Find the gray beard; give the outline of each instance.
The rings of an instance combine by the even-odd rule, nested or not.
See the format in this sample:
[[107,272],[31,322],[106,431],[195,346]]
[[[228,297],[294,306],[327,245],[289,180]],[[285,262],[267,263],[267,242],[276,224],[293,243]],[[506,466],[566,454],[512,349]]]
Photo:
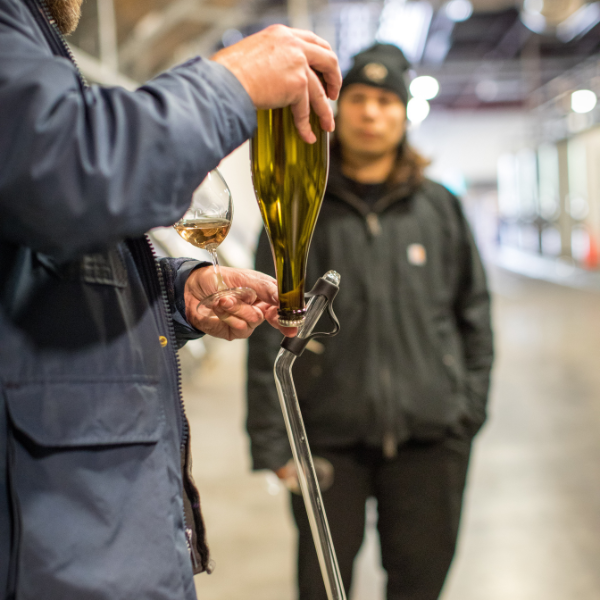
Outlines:
[[83,0],[46,0],[49,9],[60,31],[65,35],[72,33],[77,27],[81,14],[81,5]]

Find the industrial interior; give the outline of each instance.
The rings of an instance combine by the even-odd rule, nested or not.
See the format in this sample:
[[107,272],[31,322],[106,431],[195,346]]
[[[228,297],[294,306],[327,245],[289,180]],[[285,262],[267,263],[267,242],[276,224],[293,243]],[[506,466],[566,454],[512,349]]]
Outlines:
[[[492,293],[496,353],[488,421],[475,443],[457,552],[442,600],[597,600],[600,596],[600,305],[600,85],[600,2],[580,0],[381,0],[369,1],[283,0],[85,0],[79,29],[67,39],[88,82],[133,89],[171,66],[198,54],[205,57],[275,23],[313,30],[335,49],[343,71],[348,69],[353,55],[376,41],[398,45],[411,63],[411,99],[407,107],[411,143],[432,162],[426,174],[460,197],[483,256]],[[292,600],[295,596],[295,532],[289,511],[287,491],[272,472],[251,472],[245,423],[246,342],[205,339],[189,343],[180,353],[184,371],[184,395],[192,432],[195,468],[215,571],[195,577],[198,596],[204,600]],[[232,191],[236,215],[230,235],[219,249],[221,264],[251,269],[261,223],[250,176],[246,144],[224,160],[220,168]],[[365,539],[356,564],[351,600],[383,600],[385,584],[376,533],[377,505],[368,503]],[[206,259],[206,254],[187,245],[170,229],[151,232],[159,253]]]

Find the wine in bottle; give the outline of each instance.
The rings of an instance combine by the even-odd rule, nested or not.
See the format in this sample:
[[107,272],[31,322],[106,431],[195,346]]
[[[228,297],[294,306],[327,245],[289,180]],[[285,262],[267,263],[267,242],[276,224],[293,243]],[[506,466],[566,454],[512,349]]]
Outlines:
[[328,133],[321,129],[318,118],[311,109],[310,124],[318,140],[313,144],[305,143],[300,137],[295,126],[291,109],[258,110],[258,127],[251,144],[251,163],[254,188],[273,254],[277,279],[280,305],[278,314],[280,324],[284,326],[297,326],[302,323],[305,313],[304,291],[307,256],[326,186],[329,163],[329,146]]

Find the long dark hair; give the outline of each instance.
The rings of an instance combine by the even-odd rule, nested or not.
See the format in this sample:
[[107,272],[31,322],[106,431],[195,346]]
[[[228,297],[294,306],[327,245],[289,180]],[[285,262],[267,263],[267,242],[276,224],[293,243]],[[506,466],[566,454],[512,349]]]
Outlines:
[[409,144],[405,135],[399,145],[395,164],[388,178],[387,183],[391,185],[406,185],[413,190],[425,181],[425,169],[432,162],[423,156]]

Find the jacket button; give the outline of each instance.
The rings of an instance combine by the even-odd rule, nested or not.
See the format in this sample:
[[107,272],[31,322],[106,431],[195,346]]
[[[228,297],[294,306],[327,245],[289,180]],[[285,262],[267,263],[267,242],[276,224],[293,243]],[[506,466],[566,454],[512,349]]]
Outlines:
[[448,354],[447,354],[443,356],[443,363],[447,366],[452,366],[454,363],[454,358],[452,355]]
[[167,338],[164,336],[159,336],[159,341],[162,348],[163,346],[163,348],[167,346],[168,342]]

